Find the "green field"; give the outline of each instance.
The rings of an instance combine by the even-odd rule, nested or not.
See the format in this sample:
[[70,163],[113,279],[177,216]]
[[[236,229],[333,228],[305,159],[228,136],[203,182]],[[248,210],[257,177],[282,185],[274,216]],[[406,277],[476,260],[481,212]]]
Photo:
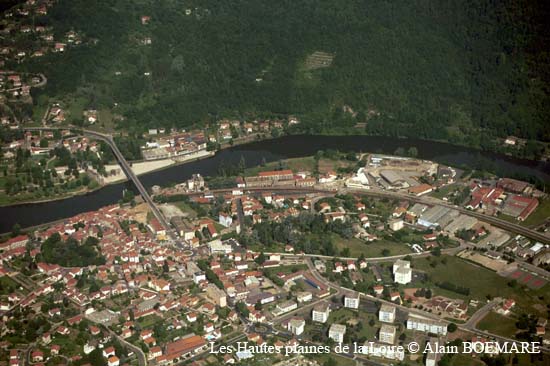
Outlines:
[[463,354],[457,354],[452,357],[450,364],[450,366],[482,366],[486,364],[480,360],[477,360],[467,355]]
[[11,293],[20,286],[17,284],[14,280],[9,277],[5,276],[1,276],[3,277],[0,277],[0,295],[6,295]]
[[521,222],[521,225],[526,226],[534,226],[542,224],[546,220],[550,217],[550,199],[546,199],[539,202],[539,206],[525,221]]
[[157,323],[162,322],[162,318],[158,316],[154,315],[149,315],[144,317],[137,320],[142,329],[149,328],[156,324]]
[[477,329],[488,331],[488,332],[510,338],[516,334],[517,330],[515,325],[516,321],[513,319],[499,314],[494,312],[489,312],[477,325]]
[[[368,340],[376,340],[376,336],[379,330],[380,325],[377,320],[375,315],[371,314],[370,315],[364,312],[360,311],[359,312],[344,308],[341,308],[330,313],[329,320],[329,324],[335,323],[342,324],[349,326],[346,322],[353,320],[358,320],[362,325],[361,331],[357,333],[357,337],[360,338],[364,337]],[[376,323],[375,326],[370,326],[369,323],[370,319],[375,319]]]
[[174,202],[170,202],[179,208],[182,212],[187,213],[188,213],[190,218],[194,218],[198,216],[197,215],[195,211],[189,206],[189,204],[183,201],[178,201]]
[[286,169],[290,169],[295,172],[302,171],[307,171],[312,172],[315,166],[315,161],[313,157],[303,157],[299,158],[295,158],[272,162],[265,164],[265,166],[259,166],[251,168],[245,169],[244,176],[254,176],[263,171],[276,170],[282,167]]
[[321,354],[315,355],[314,359],[317,360],[320,365],[322,365],[330,359],[333,359],[336,363],[333,365],[342,366],[356,366],[356,364],[354,360],[332,353],[330,355],[326,354]]
[[403,244],[382,240],[378,240],[374,242],[368,243],[362,240],[355,238],[349,239],[345,239],[337,235],[332,236],[339,253],[343,248],[349,248],[351,257],[359,257],[362,253],[366,258],[379,257],[383,257],[382,251],[385,249],[389,249],[389,256],[404,254],[410,254],[411,252],[410,248]]
[[431,193],[430,192],[430,196],[432,196],[436,198],[441,199],[459,188],[459,186],[457,183],[453,183],[438,189],[438,190]]
[[[429,276],[429,282],[433,284],[432,289],[438,294],[454,298],[486,300],[488,295],[495,297],[511,298],[515,299],[517,307],[527,312],[535,312],[541,314],[545,314],[545,305],[550,296],[550,286],[546,286],[538,290],[532,290],[525,287],[521,287],[513,288],[508,285],[509,280],[498,275],[494,272],[486,268],[468,262],[457,257],[445,256],[439,257],[431,257],[429,262],[427,258],[415,259],[412,262],[412,268],[426,272]],[[434,283],[446,281],[470,289],[470,296],[463,295],[437,287]],[[438,263],[435,267],[430,266],[430,261]],[[442,263],[443,258],[446,260],[446,264]],[[535,308],[535,304],[540,305]],[[520,311],[518,308],[514,311]],[[541,295],[543,299],[539,299]]]

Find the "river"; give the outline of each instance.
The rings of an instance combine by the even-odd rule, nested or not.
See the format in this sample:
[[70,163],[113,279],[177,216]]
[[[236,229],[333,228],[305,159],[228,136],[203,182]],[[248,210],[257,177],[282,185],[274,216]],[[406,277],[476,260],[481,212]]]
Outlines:
[[[421,140],[370,136],[286,136],[270,140],[254,142],[219,151],[214,157],[172,167],[140,176],[143,185],[148,188],[154,185],[166,185],[187,180],[194,172],[207,176],[216,175],[221,162],[237,164],[243,156],[247,167],[258,166],[263,160],[269,162],[281,159],[314,155],[318,150],[335,149],[342,151],[369,152],[391,154],[399,147],[406,149],[415,146],[418,151],[418,157],[460,167],[462,165],[475,165],[482,161],[487,168],[491,168],[504,176],[512,176],[519,174],[535,176],[550,183],[550,163],[516,159],[501,155],[467,148],[445,143]],[[0,207],[0,233],[7,232],[17,223],[24,227],[33,226],[73,216],[79,213],[96,210],[101,207],[118,202],[124,188],[133,188],[132,184],[126,182],[107,186],[91,193],[62,200],[40,203]]]

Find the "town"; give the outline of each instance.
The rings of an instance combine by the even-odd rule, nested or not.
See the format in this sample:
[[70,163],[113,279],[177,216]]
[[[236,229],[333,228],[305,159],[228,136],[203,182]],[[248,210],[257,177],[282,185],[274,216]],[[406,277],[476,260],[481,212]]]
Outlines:
[[[524,222],[537,212],[539,202],[546,195],[527,183],[504,178],[488,181],[472,178],[468,172],[424,160],[376,154],[348,154],[321,151],[315,157],[291,159],[245,170],[234,177],[232,187],[209,189],[210,178],[195,173],[189,180],[169,187],[152,187],[153,200],[171,227],[164,227],[139,197],[92,212],[88,212],[24,234],[16,232],[0,246],[1,271],[2,359],[13,365],[66,362],[115,365],[124,364],[238,364],[258,361],[284,364],[289,356],[297,364],[320,364],[330,362],[422,362],[422,355],[405,351],[410,343],[458,345],[459,340],[487,343],[528,340],[540,342],[543,351],[550,343],[546,330],[550,252],[547,243],[503,229],[501,222]],[[310,347],[354,344],[360,352],[331,354],[300,352]],[[435,365],[443,357],[473,359],[467,355],[444,355],[433,352],[426,356],[425,365]],[[273,346],[293,352],[253,352],[242,344],[257,347]],[[482,357],[506,358],[488,345]],[[542,237],[548,231],[544,221],[537,225]]]
[[419,4],[361,1],[288,4],[284,2],[11,0],[0,3],[0,242],[0,366],[208,366],[231,365],[254,366],[472,366],[550,365],[550,199],[548,191],[550,148],[547,120],[547,55],[542,38],[529,28],[543,28],[531,14],[545,20],[543,9],[513,2]]

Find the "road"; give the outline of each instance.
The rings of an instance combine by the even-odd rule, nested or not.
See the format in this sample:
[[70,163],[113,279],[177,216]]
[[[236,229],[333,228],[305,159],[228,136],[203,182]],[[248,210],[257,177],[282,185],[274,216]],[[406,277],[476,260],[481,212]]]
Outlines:
[[[118,148],[111,135],[101,133],[89,130],[81,129],[82,133],[103,141],[107,143],[112,150],[122,169],[128,178],[133,182],[139,193],[150,208],[155,217],[166,231],[167,235],[175,242],[177,241],[177,236],[153,201],[148,192],[131,168],[130,164],[126,160]],[[60,128],[46,127],[25,127],[24,130],[33,131],[53,130],[57,130]]]
[[[264,254],[269,255],[278,255],[285,258],[293,259],[314,258],[318,258],[330,260],[334,259],[345,260],[353,260],[355,261],[359,259],[358,257],[346,257],[335,255],[336,256],[331,256],[316,254],[294,254],[279,252],[264,252]],[[425,251],[418,253],[412,252],[410,253],[390,256],[380,257],[376,257],[364,258],[365,262],[372,263],[386,262],[394,260],[401,259],[408,256],[413,257],[420,258],[430,256],[432,255],[430,251]],[[469,244],[462,243],[461,245],[453,248],[442,249],[441,253],[452,256],[465,249],[469,247]]]
[[[417,203],[442,206],[456,210],[461,213],[491,224],[502,229],[509,231],[546,244],[550,244],[550,237],[529,228],[494,217],[453,205],[431,197],[419,197],[397,192],[381,191],[377,189],[365,190],[345,188],[338,191],[338,193],[347,193],[358,194],[395,199],[402,199]],[[83,133],[104,141],[111,147],[118,161],[129,180],[132,180],[144,200],[150,207],[154,215],[166,230],[169,237],[176,241],[177,236],[156,206],[149,194],[138,178],[134,173],[116,145],[111,135],[89,130],[81,129]],[[268,191],[282,193],[315,193],[329,195],[334,195],[336,192],[332,190],[322,189],[317,189],[313,187],[308,187],[304,188],[296,187],[292,189],[284,188],[269,187],[267,188],[259,188],[247,189],[247,191],[252,192]],[[31,131],[52,130],[61,129],[53,127],[25,127],[22,129]],[[213,190],[212,193],[220,193],[229,191],[233,189],[227,189],[223,190]],[[201,193],[191,193],[190,195]]]
[[[343,291],[350,293],[357,293],[362,297],[383,304],[391,305],[408,314],[416,314],[428,318],[436,320],[445,324],[449,324],[450,321],[443,319],[438,316],[428,312],[417,309],[411,308],[401,305],[360,292],[349,289],[333,283],[321,276],[310,262],[308,266],[311,272],[317,280],[323,279],[323,283],[336,290]],[[474,325],[495,306],[496,299],[481,308],[472,316],[474,319],[464,324],[457,324],[458,329],[476,334],[484,337],[488,337],[496,340],[500,342],[516,343],[520,343],[519,341],[484,331],[478,330]],[[550,347],[540,346],[541,350],[548,352],[550,351]]]
[[447,207],[455,210],[463,214],[473,217],[510,232],[522,235],[526,237],[546,244],[550,244],[550,238],[542,233],[530,229],[517,224],[500,219],[496,217],[490,216],[461,207],[447,203],[432,197],[418,197],[397,192],[393,192],[374,190],[367,190],[345,189],[343,192],[360,194],[397,199],[401,199],[433,206],[434,205]]
[[[433,197],[425,196],[419,197],[399,192],[383,191],[376,189],[367,190],[344,188],[337,191],[310,187],[302,188],[298,187],[292,188],[287,188],[268,187],[264,188],[248,188],[245,192],[268,192],[284,194],[300,193],[302,194],[307,193],[331,196],[338,194],[345,194],[347,193],[410,201],[416,203],[420,203],[432,206],[443,206],[457,211],[463,214],[488,223],[494,226],[516,234],[522,235],[526,237],[546,244],[550,244],[550,238],[544,234],[518,224],[500,219],[496,217],[487,215],[461,207],[447,203]],[[233,189],[220,189],[211,191],[215,194],[231,192]],[[194,192],[186,194],[191,196],[204,194],[201,192]],[[316,197],[317,200],[322,197]]]
[[473,329],[477,329],[476,327],[477,323],[487,315],[502,299],[498,298],[496,298],[487,303],[481,308],[473,314],[465,324],[463,324],[463,327]]
[[107,327],[108,332],[114,337],[118,339],[118,341],[126,347],[132,350],[136,355],[138,360],[139,366],[146,366],[147,364],[147,359],[142,349],[128,342],[123,338],[118,335],[113,331],[109,328]]

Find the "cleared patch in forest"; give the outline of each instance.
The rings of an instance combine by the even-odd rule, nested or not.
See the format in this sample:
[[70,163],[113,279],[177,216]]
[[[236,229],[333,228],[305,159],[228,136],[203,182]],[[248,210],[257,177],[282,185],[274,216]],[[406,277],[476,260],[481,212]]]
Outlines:
[[313,70],[321,68],[325,68],[331,66],[334,58],[334,54],[329,53],[320,51],[316,51],[310,55],[306,58],[305,67],[306,70]]

